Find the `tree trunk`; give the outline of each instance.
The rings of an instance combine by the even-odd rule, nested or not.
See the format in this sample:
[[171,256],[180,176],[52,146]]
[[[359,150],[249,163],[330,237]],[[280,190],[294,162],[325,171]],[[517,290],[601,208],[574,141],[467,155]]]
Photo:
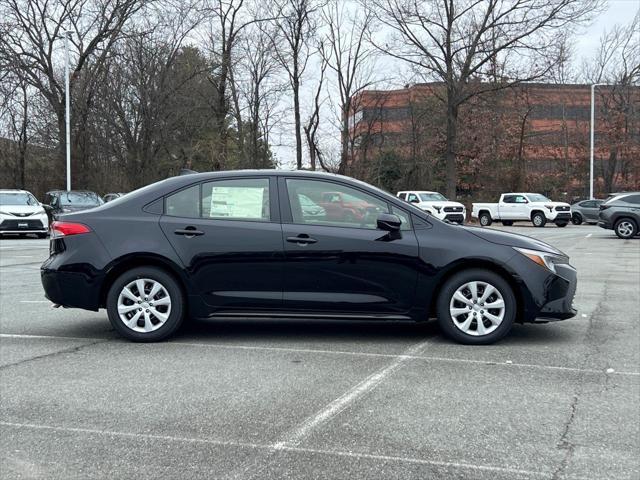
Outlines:
[[300,106],[299,97],[299,80],[297,76],[297,65],[294,69],[293,89],[294,99],[294,106],[295,126],[296,148],[296,165],[298,170],[302,169],[302,147],[301,124]]
[[452,98],[452,93],[448,92],[447,116],[446,139],[445,161],[446,173],[446,195],[451,201],[456,199],[457,176],[456,159],[456,147],[458,128],[458,107],[454,102]]
[[349,160],[349,119],[350,105],[348,101],[342,108],[341,117],[341,155],[339,168],[338,173],[341,174],[345,174],[346,172]]

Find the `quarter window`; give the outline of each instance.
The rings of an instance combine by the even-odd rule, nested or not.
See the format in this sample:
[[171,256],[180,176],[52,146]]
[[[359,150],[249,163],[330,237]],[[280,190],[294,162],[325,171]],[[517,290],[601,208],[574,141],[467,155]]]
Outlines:
[[204,183],[202,189],[202,214],[204,218],[270,221],[269,188],[269,178],[259,178],[257,179],[244,179],[222,180]]
[[297,224],[310,224],[347,227],[373,229],[377,229],[377,218],[379,214],[389,212],[388,204],[372,196],[355,189],[342,185],[326,181],[287,179],[287,187],[293,220]]
[[165,211],[166,215],[192,218],[196,218],[200,216],[199,207],[199,185],[194,185],[171,195],[166,198]]

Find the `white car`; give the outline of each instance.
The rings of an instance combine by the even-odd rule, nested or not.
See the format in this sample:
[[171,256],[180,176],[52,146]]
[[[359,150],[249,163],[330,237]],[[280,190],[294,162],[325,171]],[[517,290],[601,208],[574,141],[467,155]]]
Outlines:
[[450,201],[439,192],[416,190],[418,191],[399,191],[396,196],[414,205],[439,219],[461,224],[465,223],[466,215],[466,209],[462,203]]
[[49,224],[47,215],[45,210],[41,204],[30,192],[23,190],[0,190],[0,237],[6,234],[35,234],[40,238],[44,238],[47,236]]
[[489,226],[494,221],[501,221],[506,227],[517,221],[531,221],[535,227],[544,227],[547,221],[553,222],[559,227],[565,227],[571,219],[571,208],[569,204],[564,202],[554,202],[539,193],[506,193],[501,195],[498,203],[472,203],[472,217],[477,218],[482,226]]

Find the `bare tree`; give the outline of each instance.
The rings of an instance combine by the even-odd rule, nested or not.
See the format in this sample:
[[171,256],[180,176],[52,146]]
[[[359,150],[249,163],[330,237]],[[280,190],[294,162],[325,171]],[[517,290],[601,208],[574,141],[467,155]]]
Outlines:
[[363,12],[350,11],[347,3],[341,0],[331,0],[323,10],[322,15],[323,22],[328,31],[326,36],[327,50],[322,50],[326,62],[335,75],[340,99],[339,107],[340,127],[340,163],[338,169],[338,173],[345,173],[351,155],[350,148],[352,141],[350,134],[349,121],[355,112],[353,103],[353,99],[362,91],[370,87],[375,81],[373,60],[375,51],[367,41],[368,33],[374,19],[373,10],[367,9]]
[[281,0],[279,14],[275,21],[276,31],[272,38],[272,44],[275,55],[288,75],[293,97],[294,125],[296,144],[296,165],[298,169],[302,169],[302,130],[300,92],[302,78],[313,50],[312,40],[316,33],[317,26],[316,15],[322,4],[316,0]]
[[[127,23],[144,4],[143,0],[62,0],[55,2],[44,0],[0,0],[0,15],[11,28],[6,29],[0,37],[0,65],[12,65],[28,85],[32,86],[46,98],[56,115],[58,128],[59,159],[63,159],[65,130],[64,113],[64,81],[59,74],[58,49],[56,43],[62,47],[61,36],[64,30],[70,30],[73,48],[72,91],[77,90],[76,85],[80,79],[87,90],[83,92],[74,92],[72,96],[85,104],[91,104],[95,76],[100,70],[113,46]],[[77,122],[80,129],[84,126],[83,122]]]
[[322,101],[321,97],[324,84],[325,74],[328,64],[322,42],[319,47],[321,54],[320,74],[313,98],[313,103],[311,113],[306,123],[303,127],[309,152],[310,164],[311,170],[315,172],[318,161],[324,170],[328,170],[327,165],[323,162],[322,153],[319,143],[318,134],[318,130],[320,126],[320,114],[322,105]]
[[[600,162],[600,172],[602,176],[604,193],[611,192],[614,188],[617,176],[626,177],[635,171],[637,176],[640,171],[640,161],[637,156],[637,151],[632,151],[635,136],[640,129],[640,121],[638,85],[640,84],[640,44],[637,39],[637,33],[640,26],[640,9],[627,26],[618,25],[603,35],[597,53],[591,62],[586,62],[583,66],[583,76],[588,83],[603,83],[610,85],[597,88],[596,106],[598,106],[596,116],[597,137],[596,142],[596,153],[606,151],[606,158]],[[637,185],[628,185],[636,189]]]
[[419,74],[444,83],[444,93],[440,96],[447,112],[445,160],[446,170],[446,194],[455,199],[458,175],[456,161],[456,146],[458,138],[458,115],[461,106],[471,98],[487,91],[514,85],[520,82],[543,78],[552,67],[552,62],[545,61],[557,40],[589,16],[600,5],[600,0],[391,0],[363,0],[374,7],[377,19],[394,33],[392,44],[375,43],[381,50],[412,65]]
[[[240,59],[237,65],[239,74],[235,76],[233,85],[236,116],[236,122],[243,125],[242,129],[246,144],[244,150],[247,160],[247,167],[265,168],[272,165],[268,152],[268,140],[270,131],[279,120],[278,107],[283,93],[287,87],[287,81],[281,78],[283,72],[281,66],[273,54],[270,41],[272,35],[268,32],[269,24],[249,29],[239,45]],[[246,114],[243,120],[241,112],[244,107]]]

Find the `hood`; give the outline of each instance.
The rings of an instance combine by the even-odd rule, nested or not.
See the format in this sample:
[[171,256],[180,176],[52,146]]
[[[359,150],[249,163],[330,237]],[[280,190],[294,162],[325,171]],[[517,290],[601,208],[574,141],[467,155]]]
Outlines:
[[544,202],[531,202],[537,204],[550,205],[554,207],[559,206],[563,206],[570,207],[571,205],[565,202],[546,201]]
[[0,212],[8,213],[9,214],[13,214],[19,217],[23,216],[28,216],[34,214],[39,214],[45,212],[43,207],[39,205],[0,205]]
[[450,201],[422,201],[421,200],[420,205],[427,205],[441,207],[449,206],[454,207],[463,207],[464,209],[464,205],[458,202]]
[[566,256],[563,252],[548,244],[539,240],[523,235],[504,232],[492,229],[477,227],[463,226],[462,228],[475,236],[492,243],[509,246],[541,251]]

